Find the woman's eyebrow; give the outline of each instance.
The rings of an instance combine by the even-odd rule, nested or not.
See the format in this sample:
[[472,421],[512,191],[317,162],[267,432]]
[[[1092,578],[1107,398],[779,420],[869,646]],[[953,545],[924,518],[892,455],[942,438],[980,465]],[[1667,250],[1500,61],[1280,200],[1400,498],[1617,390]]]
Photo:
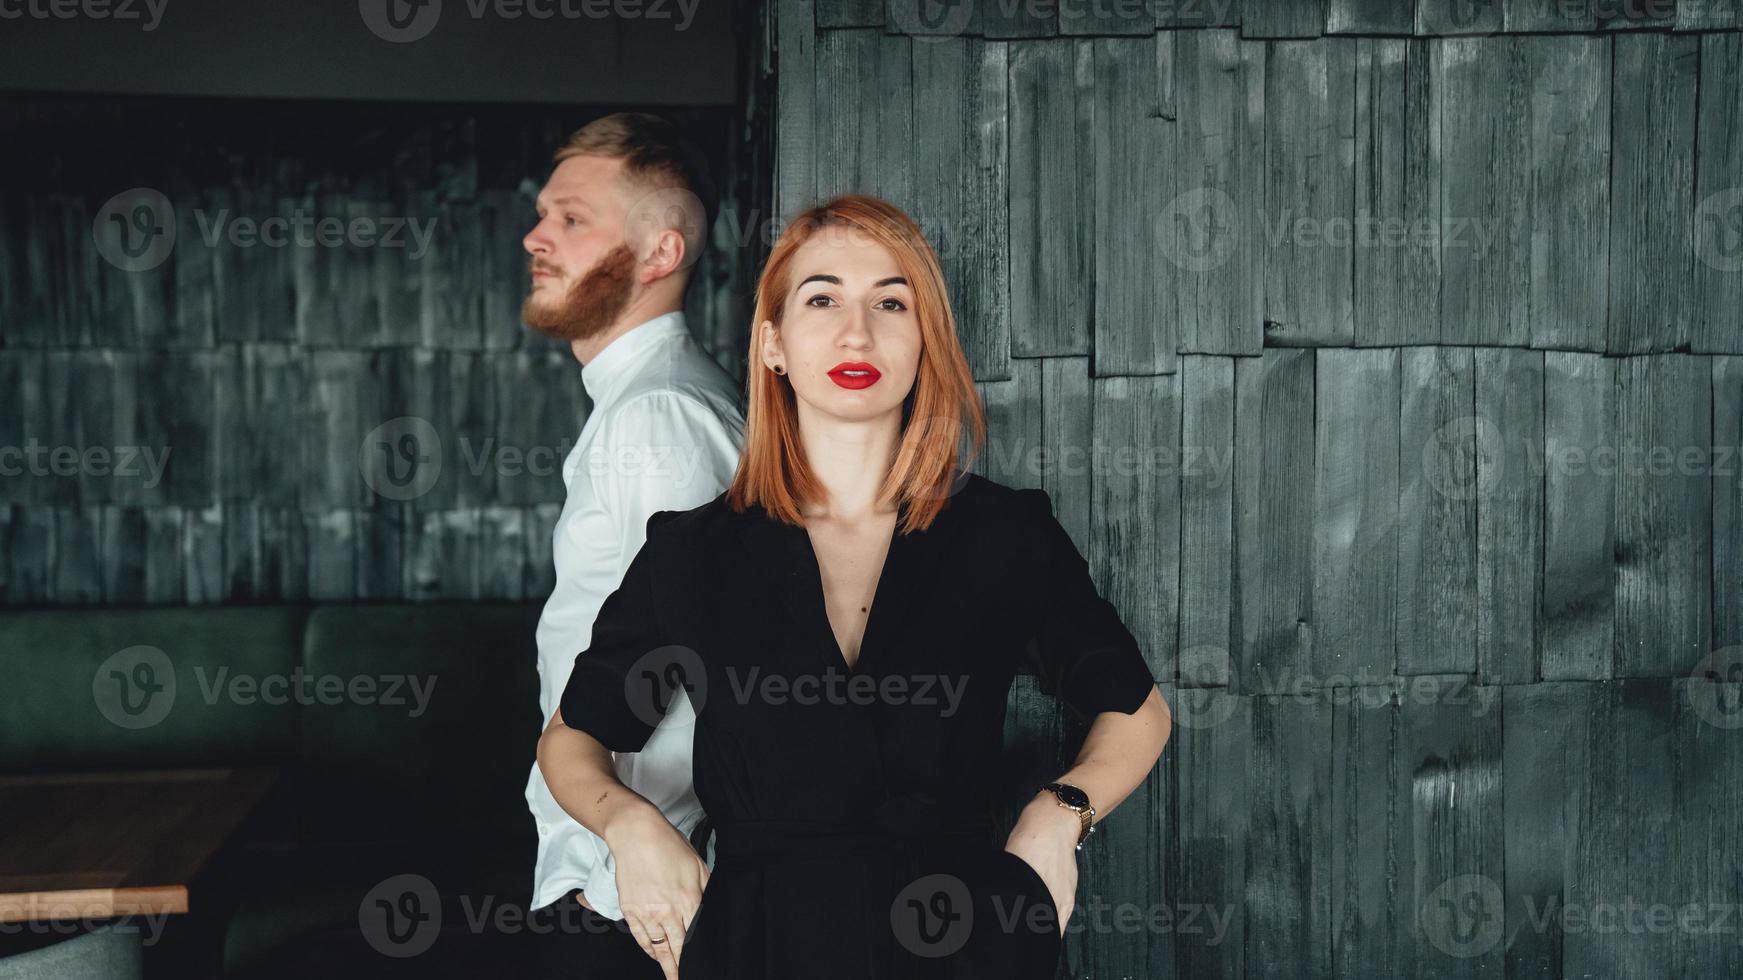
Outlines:
[[[835,275],[818,273],[807,277],[799,282],[795,288],[802,287],[808,283],[815,281],[827,282],[838,286],[842,284],[841,278]],[[908,285],[906,278],[902,276],[895,276],[879,280],[873,283],[873,288],[879,288],[889,285]]]

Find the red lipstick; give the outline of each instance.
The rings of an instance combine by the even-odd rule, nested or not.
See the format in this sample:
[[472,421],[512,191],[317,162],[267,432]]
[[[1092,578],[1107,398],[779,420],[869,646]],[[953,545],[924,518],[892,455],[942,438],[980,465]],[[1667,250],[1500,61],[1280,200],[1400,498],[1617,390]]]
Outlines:
[[869,387],[882,376],[875,367],[865,362],[842,362],[829,370],[828,375],[838,386],[850,389],[861,389]]

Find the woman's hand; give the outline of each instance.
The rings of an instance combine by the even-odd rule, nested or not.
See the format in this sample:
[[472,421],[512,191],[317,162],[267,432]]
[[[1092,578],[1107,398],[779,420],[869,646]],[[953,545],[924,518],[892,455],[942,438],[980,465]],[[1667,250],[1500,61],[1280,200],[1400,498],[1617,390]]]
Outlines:
[[1074,906],[1078,872],[1076,846],[1083,825],[1077,814],[1059,805],[1051,792],[1042,791],[1024,808],[1006,842],[1005,850],[1028,862],[1043,880],[1058,911],[1058,927],[1062,936]]
[[644,951],[659,963],[667,980],[678,980],[678,965],[688,926],[696,914],[710,871],[688,840],[676,830],[656,807],[630,811],[608,826],[603,836],[615,859],[620,906],[633,936]]

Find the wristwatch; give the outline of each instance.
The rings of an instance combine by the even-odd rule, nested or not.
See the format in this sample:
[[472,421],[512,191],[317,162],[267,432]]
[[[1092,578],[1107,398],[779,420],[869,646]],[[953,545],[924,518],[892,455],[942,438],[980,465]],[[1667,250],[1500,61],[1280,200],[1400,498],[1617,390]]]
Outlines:
[[1081,849],[1084,842],[1093,829],[1093,821],[1096,811],[1085,792],[1076,786],[1059,782],[1052,782],[1043,787],[1053,793],[1059,806],[1074,811],[1080,819],[1082,827],[1076,848]]

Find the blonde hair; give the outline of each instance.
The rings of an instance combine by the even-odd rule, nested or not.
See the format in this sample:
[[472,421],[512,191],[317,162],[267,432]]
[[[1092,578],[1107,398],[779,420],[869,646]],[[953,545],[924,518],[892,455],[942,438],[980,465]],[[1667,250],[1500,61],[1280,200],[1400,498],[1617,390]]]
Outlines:
[[651,113],[617,112],[592,121],[570,135],[554,154],[554,164],[576,156],[594,156],[623,160],[625,177],[648,191],[676,189],[690,193],[700,203],[702,214],[693,218],[702,222],[699,229],[682,229],[687,242],[695,246],[705,243],[719,208],[718,192],[710,176],[706,159],[697,146],[674,123]]
[[890,252],[915,295],[915,312],[922,341],[915,384],[903,406],[903,430],[896,455],[879,493],[879,502],[907,507],[903,533],[928,527],[947,501],[959,471],[959,449],[965,430],[972,435],[963,469],[977,456],[986,438],[985,415],[960,341],[938,258],[918,226],[901,208],[867,195],[841,195],[800,213],[788,224],[775,244],[759,278],[748,362],[748,404],[745,449],[727,495],[729,504],[740,513],[754,503],[788,524],[802,524],[799,505],[820,499],[826,493],[805,459],[799,438],[796,399],[789,379],[774,373],[760,360],[762,322],[781,327],[796,251],[827,227],[859,230]]

